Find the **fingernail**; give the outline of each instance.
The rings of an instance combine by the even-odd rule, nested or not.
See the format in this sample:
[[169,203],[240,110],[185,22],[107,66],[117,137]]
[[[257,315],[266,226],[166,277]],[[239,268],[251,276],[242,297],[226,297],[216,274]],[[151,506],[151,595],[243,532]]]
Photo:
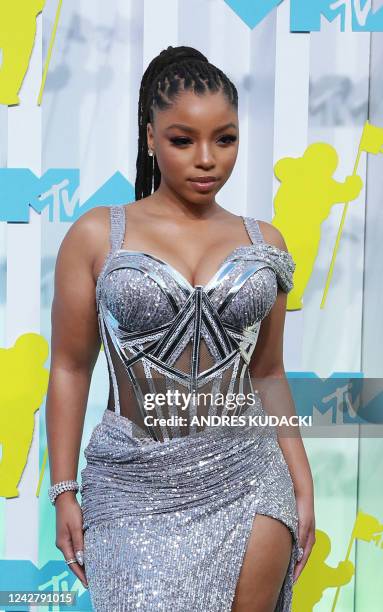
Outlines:
[[83,555],[83,551],[77,551],[75,554],[77,560],[80,565],[82,565],[84,564]]

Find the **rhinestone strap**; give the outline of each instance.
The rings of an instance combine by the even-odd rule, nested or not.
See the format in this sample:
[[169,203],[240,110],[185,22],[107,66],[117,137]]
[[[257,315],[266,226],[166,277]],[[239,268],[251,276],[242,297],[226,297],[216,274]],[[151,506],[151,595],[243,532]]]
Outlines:
[[111,251],[114,252],[119,248],[123,246],[125,235],[125,206],[121,205],[112,205],[110,208],[110,241]]
[[55,505],[55,500],[59,494],[66,491],[73,490],[77,492],[79,488],[79,484],[74,480],[67,480],[65,481],[61,481],[55,484],[48,489],[48,495],[52,504]]

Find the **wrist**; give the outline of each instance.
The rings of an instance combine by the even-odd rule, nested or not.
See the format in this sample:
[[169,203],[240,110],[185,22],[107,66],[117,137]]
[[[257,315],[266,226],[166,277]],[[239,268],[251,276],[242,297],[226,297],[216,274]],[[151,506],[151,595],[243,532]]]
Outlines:
[[48,490],[48,495],[51,502],[54,506],[58,496],[66,492],[72,491],[77,492],[79,489],[79,485],[76,480],[65,480],[58,482],[51,486]]
[[57,507],[61,505],[60,504],[64,503],[72,498],[72,500],[76,500],[77,501],[76,495],[76,491],[72,490],[68,490],[70,491],[65,491],[57,495],[54,505]]

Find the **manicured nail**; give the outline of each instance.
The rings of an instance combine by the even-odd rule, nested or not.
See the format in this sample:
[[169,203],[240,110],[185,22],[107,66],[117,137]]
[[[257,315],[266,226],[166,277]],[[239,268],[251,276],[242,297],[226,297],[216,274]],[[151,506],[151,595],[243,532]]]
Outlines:
[[84,564],[83,555],[83,551],[77,551],[75,554],[77,560],[80,565],[82,565]]

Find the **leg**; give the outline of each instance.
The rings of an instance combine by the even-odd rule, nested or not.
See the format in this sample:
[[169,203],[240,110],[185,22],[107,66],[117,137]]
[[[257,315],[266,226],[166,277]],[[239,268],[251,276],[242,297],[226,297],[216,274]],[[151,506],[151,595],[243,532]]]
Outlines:
[[292,546],[292,536],[288,527],[282,522],[269,516],[257,514],[254,520],[236,589],[231,612],[273,612],[287,571],[290,559]]

